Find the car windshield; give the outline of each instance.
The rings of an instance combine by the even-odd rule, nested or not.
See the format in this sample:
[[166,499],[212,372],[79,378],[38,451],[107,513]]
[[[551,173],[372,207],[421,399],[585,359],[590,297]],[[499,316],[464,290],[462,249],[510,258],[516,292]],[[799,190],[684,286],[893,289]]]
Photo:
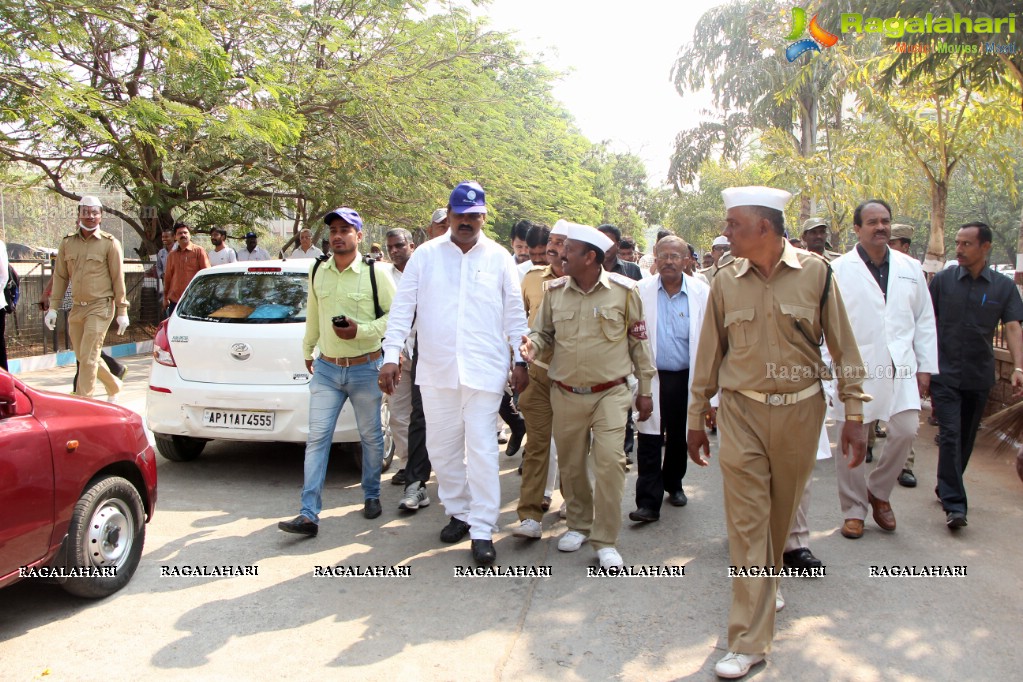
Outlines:
[[176,309],[178,316],[187,319],[223,323],[266,324],[304,322],[306,318],[307,287],[308,275],[304,273],[265,271],[240,271],[199,276],[193,281]]

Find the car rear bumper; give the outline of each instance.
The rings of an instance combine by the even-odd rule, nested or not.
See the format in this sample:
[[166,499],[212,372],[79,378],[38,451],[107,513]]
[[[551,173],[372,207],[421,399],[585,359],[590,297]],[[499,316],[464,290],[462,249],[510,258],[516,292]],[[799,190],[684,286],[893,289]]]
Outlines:
[[[180,378],[175,368],[153,362],[147,399],[146,419],[148,428],[157,435],[174,435],[205,439],[244,441],[306,443],[309,431],[309,390],[307,384],[298,385],[218,384],[187,381]],[[210,426],[202,423],[205,409],[253,411],[272,411],[274,415],[273,430],[264,430]],[[350,404],[346,404],[338,420],[333,439],[334,442],[358,442],[360,438]]]

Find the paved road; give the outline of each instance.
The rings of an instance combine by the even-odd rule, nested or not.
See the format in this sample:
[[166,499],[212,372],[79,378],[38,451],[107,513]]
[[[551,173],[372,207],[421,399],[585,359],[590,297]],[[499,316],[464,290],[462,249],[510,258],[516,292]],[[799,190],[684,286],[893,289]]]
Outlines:
[[[522,541],[503,531],[497,538],[498,564],[552,566],[550,578],[455,578],[452,568],[472,564],[467,543],[445,546],[436,537],[446,521],[439,503],[408,517],[397,512],[400,487],[383,486],[384,517],[370,522],[362,518],[358,474],[342,459],[331,463],[325,495],[326,510],[318,539],[301,539],[278,532],[276,522],[296,514],[302,474],[302,448],[213,444],[192,463],[159,462],[159,508],[149,528],[142,562],[132,582],[116,596],[97,602],[76,600],[52,585],[24,581],[0,593],[0,677],[6,680],[181,679],[352,679],[639,680],[714,679],[713,664],[724,652],[729,589],[721,484],[716,462],[706,469],[691,468],[686,480],[690,504],[679,510],[666,505],[660,523],[636,528],[626,522],[619,546],[627,564],[685,565],[684,578],[586,578],[596,558],[588,546],[574,554],[558,553],[555,539],[565,528],[554,511],[545,518],[548,533],[541,541]],[[1012,473],[1011,457],[987,450],[976,452],[967,477],[971,498],[970,527],[954,537],[947,531],[926,474],[916,490],[897,488],[892,501],[900,529],[887,535],[868,520],[866,536],[854,542],[841,537],[833,461],[819,462],[815,474],[811,548],[828,564],[826,578],[784,580],[787,607],[779,616],[774,652],[749,678],[763,680],[975,680],[1019,678],[1022,612],[1023,488]],[[871,578],[870,565],[966,565],[967,578]],[[315,578],[314,566],[410,566],[410,578]],[[258,565],[257,577],[161,577],[161,567]],[[519,459],[502,457],[502,527],[514,523]],[[124,403],[142,413],[149,358],[130,359]],[[934,427],[923,425],[917,445],[918,473],[935,471]],[[62,369],[26,375],[29,384],[67,391],[72,372]],[[623,514],[632,509],[635,468],[628,477]]]

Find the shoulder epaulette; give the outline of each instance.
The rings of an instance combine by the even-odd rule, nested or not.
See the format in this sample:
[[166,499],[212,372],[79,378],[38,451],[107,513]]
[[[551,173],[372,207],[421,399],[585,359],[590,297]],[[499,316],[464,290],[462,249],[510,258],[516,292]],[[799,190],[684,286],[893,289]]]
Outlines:
[[713,268],[712,277],[716,275],[719,271],[736,263],[736,259],[730,252],[721,257],[718,262]]
[[567,284],[569,279],[568,275],[545,282],[544,285],[545,289],[548,290],[558,288]]
[[635,288],[638,284],[637,281],[624,275],[617,273],[609,273],[608,274],[609,279],[619,285],[629,289]]

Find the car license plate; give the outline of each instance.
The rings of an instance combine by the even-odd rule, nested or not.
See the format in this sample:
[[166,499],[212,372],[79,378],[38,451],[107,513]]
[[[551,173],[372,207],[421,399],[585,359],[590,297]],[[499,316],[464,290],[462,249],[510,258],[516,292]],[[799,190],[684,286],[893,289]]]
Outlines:
[[254,411],[204,409],[203,424],[210,427],[221,428],[258,430],[273,431],[275,413],[271,411]]

